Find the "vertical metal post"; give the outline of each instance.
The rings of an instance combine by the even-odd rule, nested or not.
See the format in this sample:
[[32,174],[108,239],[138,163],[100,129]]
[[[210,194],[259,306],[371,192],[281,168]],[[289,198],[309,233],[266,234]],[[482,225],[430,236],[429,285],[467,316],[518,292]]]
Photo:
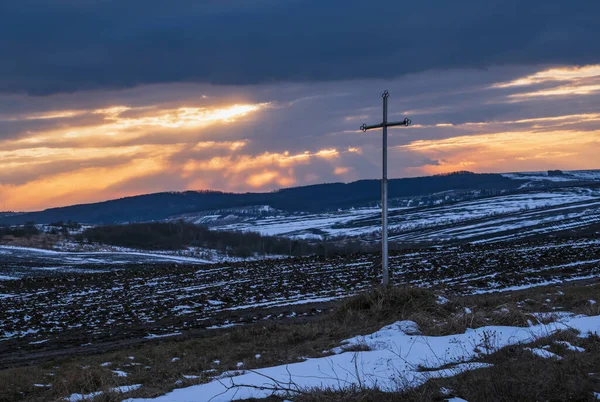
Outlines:
[[386,287],[389,283],[388,258],[388,233],[387,229],[388,223],[388,207],[387,203],[388,199],[387,194],[388,185],[387,172],[387,106],[389,94],[387,90],[383,94],[383,118],[382,129],[383,133],[382,156],[382,265],[383,275],[382,284]]
[[388,110],[387,106],[389,94],[387,90],[382,94],[383,102],[383,120],[381,124],[368,125],[366,124],[361,125],[360,129],[364,132],[372,129],[381,128],[383,133],[382,142],[382,215],[382,268],[383,276],[382,283],[385,287],[389,285],[388,252],[388,189],[387,166],[387,128],[397,126],[410,126],[411,120],[405,117],[403,121],[393,122],[388,122],[387,117]]

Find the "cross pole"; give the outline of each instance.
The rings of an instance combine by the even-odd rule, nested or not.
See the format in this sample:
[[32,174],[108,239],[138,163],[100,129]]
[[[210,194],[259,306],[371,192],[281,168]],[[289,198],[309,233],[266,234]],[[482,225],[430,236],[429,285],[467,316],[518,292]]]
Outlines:
[[389,94],[386,89],[382,95],[383,101],[383,119],[382,123],[374,125],[368,125],[364,124],[359,128],[364,132],[373,129],[382,128],[383,134],[382,159],[382,264],[383,276],[382,283],[385,287],[389,284],[388,251],[388,216],[387,189],[388,185],[387,172],[387,128],[395,126],[408,126],[411,124],[411,120],[407,118],[400,122],[387,122],[388,101]]

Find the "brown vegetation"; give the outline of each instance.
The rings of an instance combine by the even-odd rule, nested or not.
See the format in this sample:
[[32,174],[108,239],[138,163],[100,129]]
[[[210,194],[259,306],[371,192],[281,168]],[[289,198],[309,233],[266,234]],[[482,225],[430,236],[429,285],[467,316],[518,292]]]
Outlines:
[[[255,324],[216,331],[198,338],[183,340],[164,340],[114,352],[58,360],[34,366],[0,370],[0,402],[57,400],[74,393],[88,393],[103,391],[125,384],[142,384],[142,388],[127,395],[151,397],[163,394],[174,388],[207,381],[213,376],[227,370],[250,369],[294,362],[304,358],[324,356],[344,339],[377,330],[382,326],[401,319],[408,319],[418,322],[424,334],[436,335],[462,332],[468,327],[496,324],[528,326],[528,320],[536,320],[527,312],[540,310],[543,305],[549,310],[560,307],[566,310],[589,309],[589,299],[599,294],[600,286],[581,283],[581,286],[549,287],[506,294],[460,297],[441,304],[432,291],[403,287],[379,288],[336,303],[328,314],[312,319],[299,319],[278,323]],[[509,400],[516,395],[523,395],[524,400],[535,400],[535,394],[545,400],[563,400],[564,396],[576,400],[586,400],[598,378],[579,374],[597,372],[600,365],[600,343],[598,338],[579,339],[568,333],[559,336],[585,348],[585,354],[556,349],[564,358],[561,362],[542,360],[523,350],[522,346],[505,348],[483,360],[495,364],[491,368],[465,373],[449,379],[431,381],[418,389],[396,394],[386,394],[373,390],[314,390],[298,398],[299,401],[332,401],[443,400],[439,387],[445,387],[469,401],[490,400]],[[94,400],[108,402],[121,400],[121,395],[108,392]],[[548,383],[539,374],[547,371],[553,380]],[[119,377],[113,370],[126,372],[128,377]],[[538,341],[551,343],[555,338]],[[465,313],[467,305],[471,312]]]

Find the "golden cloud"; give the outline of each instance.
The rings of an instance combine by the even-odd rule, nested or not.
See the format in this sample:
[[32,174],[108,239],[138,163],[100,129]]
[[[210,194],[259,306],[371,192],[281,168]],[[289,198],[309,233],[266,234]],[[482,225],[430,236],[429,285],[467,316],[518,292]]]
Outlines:
[[123,128],[148,126],[172,128],[191,128],[204,126],[216,122],[226,123],[235,121],[236,119],[265,108],[269,106],[268,102],[261,104],[257,104],[233,105],[224,107],[216,108],[183,107],[171,110],[162,110],[152,115],[134,118],[122,117],[119,115],[128,109],[120,109],[108,111],[104,111],[107,120],[112,120],[114,126]]
[[[78,115],[99,115],[103,117],[101,123],[93,125],[77,125],[73,126],[66,124],[59,127],[31,133],[26,138],[10,141],[5,141],[2,148],[10,147],[15,148],[33,145],[45,144],[54,146],[75,141],[95,141],[99,143],[120,142],[142,137],[156,129],[177,131],[201,128],[217,124],[229,124],[249,115],[271,107],[268,102],[258,104],[237,104],[225,106],[201,108],[197,107],[184,107],[161,110],[156,107],[143,107],[135,108],[124,106],[116,106],[108,108],[85,111],[58,111],[40,115],[46,118],[55,118]],[[16,120],[29,120],[39,115],[15,117]],[[128,116],[124,113],[133,111],[143,114],[133,117]]]
[[[233,155],[213,157],[207,160],[190,160],[185,163],[183,167],[183,176],[188,177],[195,174],[200,171],[225,171],[229,174],[235,174],[243,172],[272,167],[284,168],[307,163],[313,158],[330,159],[338,157],[340,153],[337,149],[323,149],[312,153],[308,151],[297,154],[291,154],[287,151],[282,153],[275,153],[267,152],[257,155]],[[263,178],[268,177],[264,175],[251,182],[257,183]]]
[[[22,185],[0,185],[0,195],[5,205],[20,210],[33,210],[53,206],[57,206],[96,201],[99,195],[113,186],[131,179],[158,173],[167,168],[166,161],[154,158],[129,161],[116,167],[99,167],[80,169],[75,169],[67,173],[59,174],[30,181]],[[111,197],[134,195],[135,191],[130,192],[110,192]]]
[[537,97],[560,96],[571,95],[589,95],[600,91],[600,85],[578,85],[574,84],[570,85],[560,86],[556,88],[516,94],[509,95],[509,98],[516,99],[528,98]]
[[528,92],[515,93],[508,96],[509,100],[513,102],[519,102],[524,101],[530,98],[560,96],[587,95],[594,94],[600,92],[600,84],[597,83],[600,78],[600,65],[589,65],[581,67],[570,67],[552,68],[537,72],[534,74],[516,79],[512,81],[494,84],[490,88],[511,88],[526,87],[539,84],[552,83],[556,83],[556,86]]
[[587,65],[589,66],[577,67],[570,67],[552,68],[538,72],[534,74],[511,81],[503,83],[499,83],[492,85],[492,88],[502,88],[522,86],[528,86],[542,83],[550,81],[576,81],[587,78],[600,77],[600,65]]
[[350,170],[350,168],[346,167],[336,167],[334,170],[334,174],[337,175],[343,175],[349,172]]
[[572,168],[595,168],[595,159],[590,156],[600,152],[600,131],[555,130],[542,132],[525,131],[521,132],[503,132],[487,134],[458,136],[437,140],[418,140],[396,148],[421,154],[429,158],[442,161],[439,165],[428,165],[415,169],[429,174],[442,173],[459,170],[494,171],[542,170],[549,167]]
[[295,178],[292,176],[287,176],[283,173],[278,171],[271,170],[267,170],[260,173],[250,175],[246,181],[247,184],[254,188],[260,188],[270,184],[275,183],[282,187],[290,186],[295,184]]

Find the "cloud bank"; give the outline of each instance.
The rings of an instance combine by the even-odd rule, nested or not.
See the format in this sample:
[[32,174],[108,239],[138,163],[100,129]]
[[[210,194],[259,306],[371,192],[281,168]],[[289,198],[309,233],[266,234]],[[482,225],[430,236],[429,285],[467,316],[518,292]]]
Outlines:
[[111,0],[21,0],[0,2],[0,47],[3,61],[0,65],[0,93],[49,94],[97,89],[128,88],[146,84],[185,83],[228,85],[250,85],[280,82],[323,82],[363,79],[390,79],[429,70],[478,69],[501,65],[534,66],[544,64],[581,65],[600,63],[600,25],[597,20],[600,10],[600,2],[585,0],[520,0],[486,1],[467,0],[458,2],[431,0],[412,2],[392,0],[376,1],[348,0],[341,2],[314,0],[263,0],[250,2],[238,0],[175,0],[167,2],[156,0],[115,1]]

